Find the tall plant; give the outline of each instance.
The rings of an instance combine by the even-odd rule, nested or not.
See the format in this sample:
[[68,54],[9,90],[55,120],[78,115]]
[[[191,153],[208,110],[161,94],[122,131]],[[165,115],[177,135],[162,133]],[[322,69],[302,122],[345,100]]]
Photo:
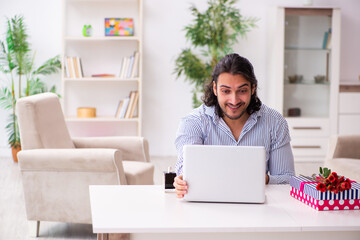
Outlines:
[[[201,103],[198,97],[198,93],[202,93],[204,89],[205,84],[211,80],[212,69],[215,67],[219,60],[227,54],[233,52],[232,46],[238,42],[238,36],[245,37],[248,32],[255,26],[257,19],[253,17],[245,17],[240,14],[240,10],[234,6],[237,0],[209,0],[207,10],[202,13],[194,6],[190,8],[192,15],[195,17],[192,23],[185,27],[186,35],[186,39],[190,41],[193,46],[182,50],[175,62],[175,73],[178,78],[183,75],[185,76],[185,81],[188,81],[195,86],[192,91],[193,95],[193,107],[198,107]],[[194,53],[195,48],[199,48],[200,56]]]
[[[59,56],[56,56],[48,60],[37,69],[34,64],[35,54],[36,53],[31,51],[26,27],[22,16],[16,16],[11,19],[7,19],[7,24],[6,37],[5,41],[0,41],[0,70],[6,78],[1,80],[3,86],[0,89],[0,106],[6,110],[11,110],[11,112],[6,128],[8,135],[8,141],[12,148],[20,148],[20,137],[17,120],[16,111],[16,101],[23,96],[27,96],[48,91],[45,83],[40,78],[41,75],[47,75],[58,72],[61,67]],[[22,87],[22,81],[25,77],[26,85],[23,89]],[[55,85],[49,90],[52,92],[56,92]],[[15,89],[17,83],[18,87],[18,90]]]

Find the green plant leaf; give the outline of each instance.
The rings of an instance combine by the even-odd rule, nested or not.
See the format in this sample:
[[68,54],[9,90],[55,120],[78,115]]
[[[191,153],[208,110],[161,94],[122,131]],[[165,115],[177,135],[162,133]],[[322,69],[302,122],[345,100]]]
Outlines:
[[60,56],[58,55],[48,60],[44,63],[37,69],[31,74],[35,75],[47,75],[59,72],[60,68],[61,70],[61,65]]
[[184,78],[197,86],[203,86],[203,83],[208,79],[209,75],[206,64],[202,61],[199,57],[192,53],[191,49],[184,49],[175,62],[176,64],[175,73],[177,73],[177,77],[179,77],[183,74],[184,74],[186,78]]
[[18,128],[17,116],[14,114],[10,114],[9,118],[8,119],[8,123],[5,128],[8,134],[8,143],[12,146],[20,145],[20,136]]
[[4,108],[6,110],[12,109],[13,105],[12,103],[13,103],[12,95],[9,89],[7,88],[1,88],[0,91],[0,107]]
[[320,174],[323,174],[323,170],[321,166],[319,169]]
[[[185,35],[186,39],[190,42],[194,49],[199,50],[201,57],[194,53],[188,48],[181,52],[175,61],[175,69],[174,73],[177,77],[184,76],[185,80],[194,85],[194,92],[203,91],[204,87],[211,79],[212,70],[221,58],[228,54],[233,52],[232,46],[238,41],[239,37],[246,37],[246,33],[256,26],[257,18],[251,17],[245,17],[240,14],[240,10],[234,6],[237,0],[208,0],[208,7],[204,12],[200,12],[193,4],[190,8],[190,12],[194,18],[190,24],[184,27]],[[197,106],[202,103],[193,95],[193,107]]]
[[[46,75],[58,72],[61,68],[59,57],[58,55],[48,60],[37,69],[34,70],[35,52],[31,54],[30,44],[28,40],[27,28],[26,28],[23,16],[15,16],[12,18],[6,20],[6,27],[7,27],[4,41],[0,41],[0,71],[6,75],[6,80],[10,82],[7,84],[2,78],[3,86],[0,90],[0,107],[6,110],[13,110],[6,123],[5,129],[8,135],[8,141],[10,145],[15,147],[20,145],[20,137],[17,119],[15,112],[16,104],[17,99],[22,96],[26,96],[48,91],[47,90],[47,86],[38,76]],[[26,88],[21,88],[21,79],[26,75]],[[56,92],[56,88],[51,86],[51,91]],[[15,91],[15,85],[19,86],[19,91]]]

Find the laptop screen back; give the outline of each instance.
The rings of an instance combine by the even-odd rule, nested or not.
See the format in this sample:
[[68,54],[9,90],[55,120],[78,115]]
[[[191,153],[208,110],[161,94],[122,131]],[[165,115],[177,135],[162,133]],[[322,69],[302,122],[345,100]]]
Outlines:
[[183,176],[188,185],[188,192],[184,197],[185,200],[192,201],[217,202],[232,202],[255,203],[263,203],[265,200],[265,165],[266,159],[265,148],[261,146],[225,146],[203,145],[185,145],[184,151]]

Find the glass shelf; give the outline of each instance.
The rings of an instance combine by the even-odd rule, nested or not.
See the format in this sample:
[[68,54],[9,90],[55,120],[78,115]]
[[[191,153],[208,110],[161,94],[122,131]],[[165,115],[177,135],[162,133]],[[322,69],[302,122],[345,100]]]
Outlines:
[[312,48],[298,47],[285,47],[285,51],[287,52],[296,51],[294,52],[299,51],[314,51],[318,52],[318,51],[322,52],[326,52],[326,53],[331,51],[331,49],[316,48]]
[[[284,79],[283,114],[288,117],[288,110],[297,108],[301,110],[301,118],[306,117],[329,117],[330,94],[331,78],[330,80],[331,64],[330,65],[332,52],[330,48],[323,48],[324,44],[324,35],[331,27],[331,17],[320,15],[286,15],[284,20],[288,23],[285,28],[284,61]],[[314,76],[323,76],[323,81],[319,83],[315,82]],[[294,79],[295,75],[298,80],[301,76],[301,81],[290,83],[288,76]]]
[[321,86],[319,85],[326,86],[330,86],[330,82],[325,82],[317,83],[313,81],[306,81],[298,83],[290,83],[289,81],[285,81],[284,84],[287,85],[292,85],[296,86],[298,85],[302,86],[300,85],[311,86],[317,85]]

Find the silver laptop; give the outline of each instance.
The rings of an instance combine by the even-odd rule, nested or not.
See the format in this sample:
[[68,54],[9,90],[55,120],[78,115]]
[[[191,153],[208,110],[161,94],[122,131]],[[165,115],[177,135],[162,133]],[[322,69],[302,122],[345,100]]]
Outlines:
[[184,195],[184,200],[190,201],[213,202],[229,202],[252,203],[264,203],[265,199],[265,165],[266,159],[265,148],[260,146],[232,146],[198,145],[186,145],[184,148],[183,176],[188,185],[188,193]]

